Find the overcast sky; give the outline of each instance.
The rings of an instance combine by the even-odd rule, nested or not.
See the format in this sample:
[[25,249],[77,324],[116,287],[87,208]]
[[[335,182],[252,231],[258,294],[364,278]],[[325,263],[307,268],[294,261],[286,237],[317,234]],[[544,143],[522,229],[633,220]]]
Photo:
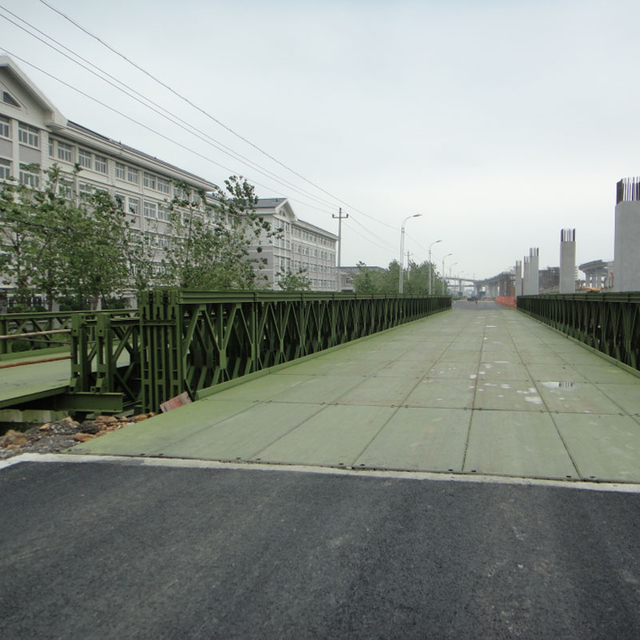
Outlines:
[[5,8],[204,132],[288,183],[284,185],[190,135],[88,73],[4,19],[0,20],[0,47],[197,152],[198,156],[89,100],[20,60],[15,61],[67,118],[218,183],[233,172],[253,181],[260,197],[288,196],[298,217],[336,233],[338,207],[350,216],[343,226],[342,264],[386,265],[399,256],[401,220],[418,212],[422,217],[408,221],[405,249],[420,263],[433,242],[433,259],[440,267],[445,254],[454,274],[483,278],[509,269],[533,247],[540,247],[540,268],[558,265],[560,229],[576,228],[577,262],[613,258],[615,184],[620,178],[640,174],[639,84],[636,77],[640,53],[640,4],[637,0],[577,1],[549,0],[424,0],[420,1],[192,0],[45,0],[229,128],[297,173],[284,168],[149,78],[38,0],[0,0],[0,15],[18,22]]

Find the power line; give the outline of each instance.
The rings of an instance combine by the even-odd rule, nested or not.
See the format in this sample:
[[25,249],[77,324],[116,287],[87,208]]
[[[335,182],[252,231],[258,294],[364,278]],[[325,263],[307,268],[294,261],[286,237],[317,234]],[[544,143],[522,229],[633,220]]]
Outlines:
[[235,131],[213,116],[167,84],[155,76],[114,48],[102,40],[76,21],[55,7],[45,0],[38,0],[43,4],[78,28],[90,37],[94,39],[118,56],[172,93],[181,100],[185,102],[198,111],[267,157],[292,173],[317,189],[351,209],[380,224],[391,228],[395,228],[393,226],[381,221],[370,215],[358,209],[341,199],[327,191],[304,176],[277,159],[240,134]]
[[7,9],[0,5],[0,9],[4,10],[54,42],[99,71],[131,91],[141,98],[136,97],[79,62],[7,17],[0,13],[0,17],[9,22],[87,71],[152,111],[213,147],[237,160],[243,161],[254,170],[271,179],[311,199],[319,204],[327,206],[334,206],[329,202],[324,200],[278,176],[264,167],[256,163],[216,140],[204,132],[122,82],[98,66],[78,54]]
[[[370,239],[365,236],[357,230],[350,226],[350,230],[357,235],[367,242],[377,247],[386,251],[389,251],[389,248],[382,245]],[[351,216],[349,219],[352,221],[356,220]]]
[[[355,217],[351,216],[350,220],[359,226],[379,241],[386,245],[386,249],[394,251],[397,249],[394,247],[392,245],[372,232],[370,229],[358,221]],[[380,244],[376,246],[381,246]]]
[[[119,115],[139,126],[187,151],[217,166],[234,175],[239,173],[228,167],[217,162],[209,157],[204,155],[161,133],[105,103],[64,81],[5,48],[4,49],[9,55],[37,70],[83,96]],[[291,200],[320,211],[324,213],[331,213],[331,212],[320,208],[300,200],[289,198]],[[273,189],[254,180],[255,184],[265,189],[271,190]]]

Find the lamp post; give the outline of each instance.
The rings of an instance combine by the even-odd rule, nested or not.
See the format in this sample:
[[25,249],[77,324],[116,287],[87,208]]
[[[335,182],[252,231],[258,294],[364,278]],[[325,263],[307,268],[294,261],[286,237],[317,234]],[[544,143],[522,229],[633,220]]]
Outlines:
[[445,278],[446,276],[445,265],[445,259],[453,255],[454,254],[450,253],[446,255],[445,255],[442,260],[442,267],[443,287],[443,296],[446,292],[446,282]]
[[442,240],[436,240],[429,245],[428,253],[429,269],[430,269],[429,274],[429,286],[428,291],[430,297],[432,295],[433,277],[433,266],[431,262],[431,249],[433,245],[442,242]]
[[423,215],[418,213],[419,214],[414,214],[404,219],[401,225],[400,255],[399,270],[399,294],[403,294],[403,274],[404,252],[405,223],[410,219],[416,217],[420,217]]

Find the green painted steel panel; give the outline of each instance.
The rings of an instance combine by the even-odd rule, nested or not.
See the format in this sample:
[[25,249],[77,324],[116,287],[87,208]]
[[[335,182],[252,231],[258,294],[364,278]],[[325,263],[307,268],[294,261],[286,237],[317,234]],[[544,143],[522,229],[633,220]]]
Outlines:
[[636,415],[640,416],[640,381],[633,376],[629,376],[628,385],[626,382],[622,384],[599,384],[595,385],[602,393],[618,405],[624,411],[632,415]]
[[577,478],[577,473],[549,414],[520,411],[476,411],[473,416],[465,462],[464,471],[488,474],[529,477],[564,479],[568,477]]
[[413,391],[403,403],[409,407],[438,408],[451,408],[468,409],[472,408],[476,385],[474,380],[454,379],[435,379],[431,378],[420,381]]
[[298,383],[286,390],[276,395],[271,396],[271,400],[275,402],[316,403],[330,403],[334,402],[347,391],[362,383],[366,378],[359,376],[344,376],[312,376],[307,379],[298,378]]
[[373,377],[364,380],[360,384],[337,399],[338,404],[353,405],[372,405],[395,406],[403,404],[404,400],[413,390],[418,382],[418,378],[404,377]]
[[277,375],[269,374],[243,384],[239,384],[236,386],[212,395],[207,398],[208,401],[248,400],[255,402],[268,400],[285,391],[294,388],[307,381],[314,380],[315,376],[305,375],[296,376],[288,375]]
[[632,375],[620,368],[594,356],[599,360],[599,363],[594,365],[581,365],[577,368],[585,379],[593,383],[612,384],[637,384],[640,379]]
[[373,441],[355,462],[355,467],[386,469],[394,469],[430,471],[461,471],[463,463],[471,413],[470,411],[450,409],[400,408]]
[[531,379],[528,368],[522,364],[517,364],[510,362],[506,362],[502,360],[495,360],[492,362],[486,362],[486,354],[484,354],[483,361],[480,365],[478,370],[479,374],[489,380],[493,381],[497,380],[504,381],[509,380],[530,381]]
[[[210,403],[207,399],[186,405],[180,408],[137,423],[76,446],[70,452],[75,453],[84,453],[131,456],[147,455],[152,456],[162,452],[165,446],[178,444],[202,432],[206,432],[216,423],[254,407],[256,403],[244,401]],[[193,453],[197,453],[197,449],[193,449]]]
[[384,407],[360,406],[338,406],[333,405],[325,408],[285,436],[263,450],[252,459],[267,462],[291,464],[350,467],[393,414],[395,409]]
[[542,399],[537,389],[533,383],[516,380],[501,380],[492,381],[483,379],[478,381],[474,405],[474,409],[512,411],[540,411],[545,410]]
[[323,409],[325,405],[281,403],[269,402],[254,405],[242,412],[185,438],[157,449],[155,453],[172,457],[199,458],[221,460],[248,460],[257,455],[260,451],[289,433],[312,416]]
[[472,363],[449,361],[442,359],[435,364],[429,371],[427,375],[432,378],[455,379],[471,379],[477,375],[478,369],[478,362]]
[[627,416],[564,414],[553,417],[557,426],[580,473],[584,479],[619,482],[640,482],[640,424]]
[[538,364],[534,365],[526,365],[531,376],[534,381],[554,381],[552,380],[567,382],[586,382],[585,377],[579,372],[583,369],[577,367],[573,367],[567,364],[561,365]]
[[595,385],[584,383],[565,383],[554,381],[543,381],[538,383],[540,394],[549,411],[562,413],[621,414],[621,408],[603,394]]
[[66,388],[69,382],[69,360],[19,366],[0,369],[0,407],[15,405],[25,401],[49,396],[58,393]]

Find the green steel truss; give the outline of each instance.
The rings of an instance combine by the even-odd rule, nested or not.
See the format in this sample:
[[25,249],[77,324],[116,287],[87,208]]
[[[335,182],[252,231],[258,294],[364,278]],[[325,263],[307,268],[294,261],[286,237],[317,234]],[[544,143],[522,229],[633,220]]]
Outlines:
[[640,292],[628,293],[597,293],[565,295],[518,296],[517,301],[518,309],[575,339],[635,369],[640,369]]
[[79,405],[84,405],[89,394],[104,398],[106,411],[114,393],[123,394],[123,406],[132,406],[141,411],[157,410],[161,403],[186,391],[192,398],[201,389],[332,347],[451,307],[451,299],[447,297],[420,298],[414,297],[358,296],[351,294],[289,294],[277,292],[223,293],[167,289],[144,293],[139,300],[139,310],[128,315],[77,315],[72,322],[71,375],[70,391]]
[[[58,405],[77,410],[115,412],[129,407],[139,411],[157,411],[161,403],[186,391],[193,399],[200,390],[379,332],[451,308],[451,297],[382,296],[326,293],[240,292],[228,293],[161,289],[142,294],[138,309],[91,312],[8,314],[0,317],[2,335],[68,329],[70,333],[42,334],[51,337],[44,345],[70,340],[70,381],[67,393],[57,399]],[[11,350],[6,341],[0,341],[0,349]]]
[[[85,396],[89,394],[100,397],[120,392],[125,406],[140,406],[141,353],[140,330],[140,318],[137,311],[119,311],[94,314],[75,314],[72,318],[71,341],[71,378],[68,392],[72,395]],[[105,397],[105,411],[109,405]]]
[[192,397],[201,389],[292,360],[450,308],[450,297],[418,298],[414,297],[358,296],[351,294],[289,294],[278,292],[219,293],[202,291],[160,290],[146,294],[141,298],[140,311],[141,332],[144,355],[142,362],[142,410],[154,410],[163,402],[185,391]]
[[[73,318],[82,314],[88,317],[95,318],[97,314],[105,314],[116,315],[128,312],[124,310],[111,310],[103,312],[75,312],[71,311],[49,312],[32,312],[0,314],[0,336],[12,336],[8,339],[0,339],[0,357],[9,355],[15,352],[20,353],[29,351],[69,346],[70,342],[69,334],[60,330],[70,331]],[[18,339],[20,343],[20,350],[16,351],[14,347]]]

